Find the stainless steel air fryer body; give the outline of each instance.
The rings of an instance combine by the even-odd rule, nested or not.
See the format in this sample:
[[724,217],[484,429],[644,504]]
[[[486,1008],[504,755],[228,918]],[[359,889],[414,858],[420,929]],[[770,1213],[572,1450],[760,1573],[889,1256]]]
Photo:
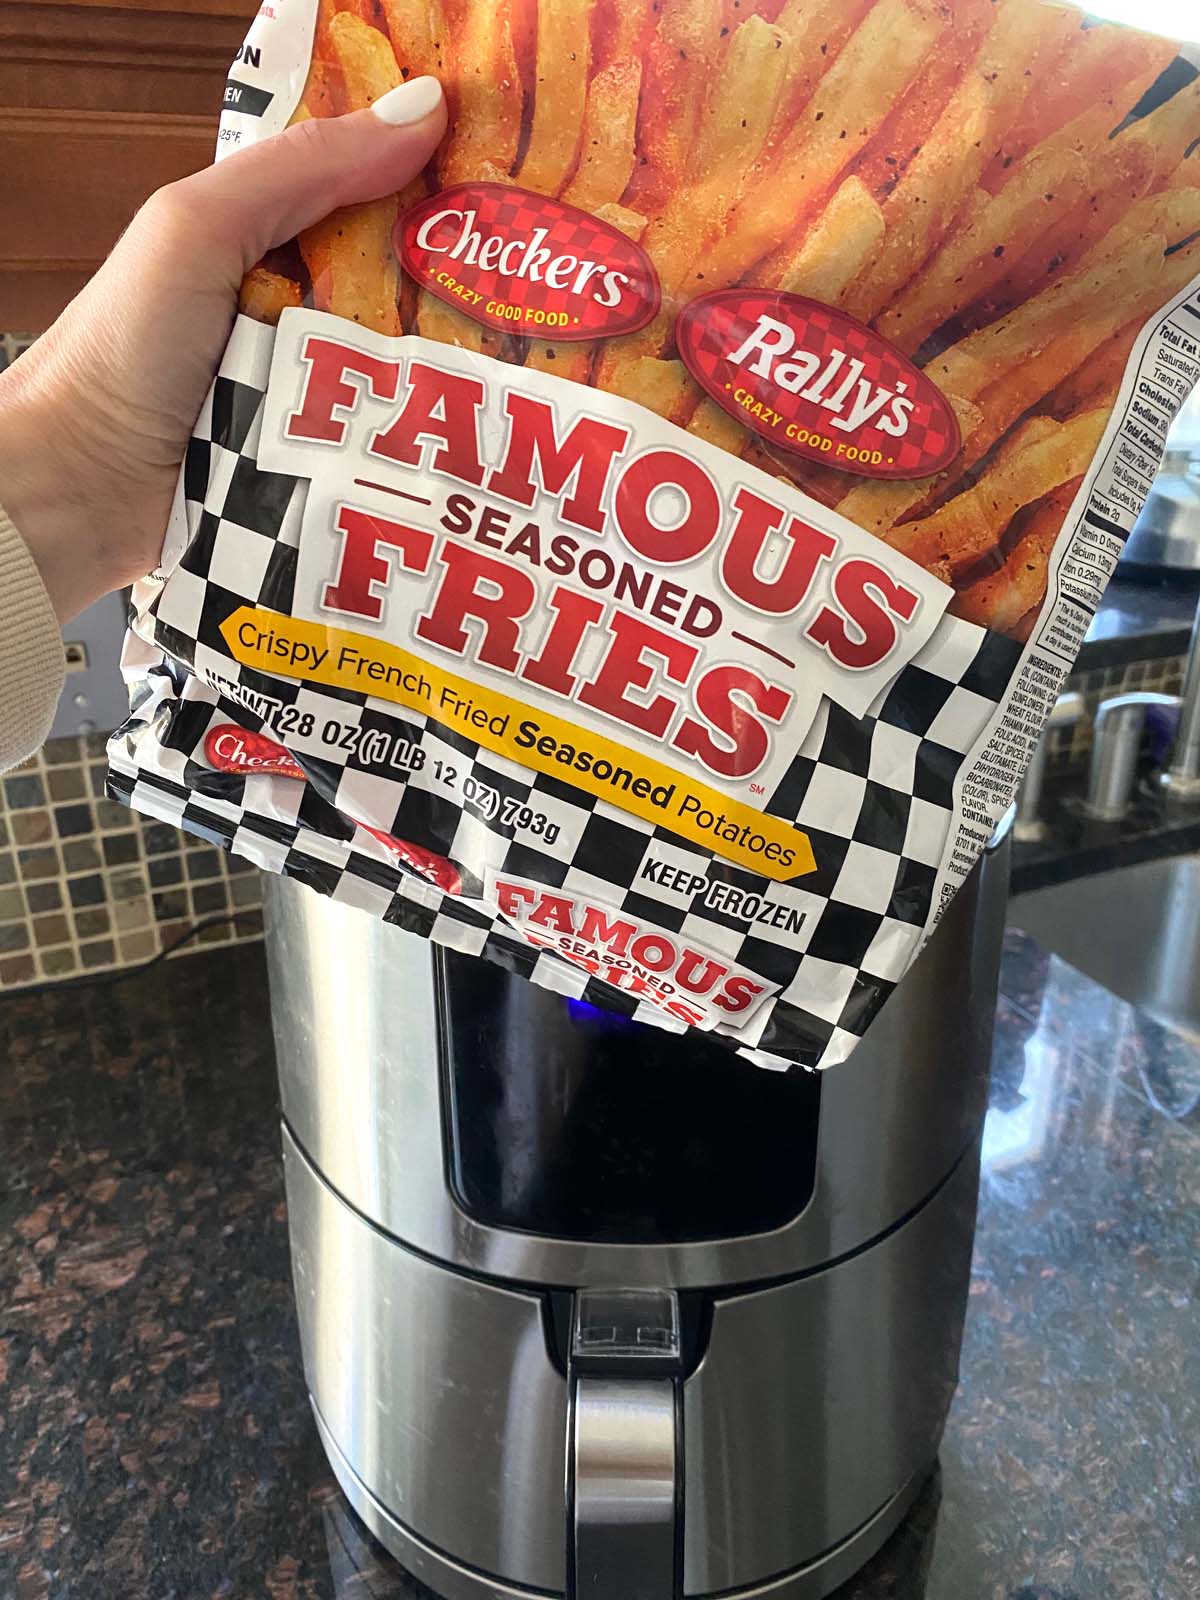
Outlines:
[[822,1075],[764,1073],[694,1035],[682,1039],[600,1014],[470,958],[458,957],[280,879],[270,885],[268,950],[281,1082],[292,1251],[306,1374],[322,1437],[345,1492],[368,1525],[408,1568],[449,1600],[560,1594],[587,1600],[824,1596],[868,1558],[900,1520],[934,1460],[954,1385],[966,1298],[1007,873],[1004,846],[991,849],[849,1063]]

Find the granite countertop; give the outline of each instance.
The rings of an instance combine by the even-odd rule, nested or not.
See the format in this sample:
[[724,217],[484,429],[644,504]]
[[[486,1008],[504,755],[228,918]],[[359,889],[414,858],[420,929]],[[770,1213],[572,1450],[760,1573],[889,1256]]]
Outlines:
[[[0,1004],[0,1124],[5,1168],[0,1234],[0,1594],[21,1600],[410,1600],[423,1593],[374,1544],[341,1499],[322,1456],[304,1396],[291,1298],[264,964],[258,946],[193,956],[115,985],[12,997]],[[1200,1362],[1200,1049],[1172,1035],[1014,933],[1007,949],[962,1379],[936,1474],[901,1530],[837,1600],[1183,1600],[1200,1594]]]

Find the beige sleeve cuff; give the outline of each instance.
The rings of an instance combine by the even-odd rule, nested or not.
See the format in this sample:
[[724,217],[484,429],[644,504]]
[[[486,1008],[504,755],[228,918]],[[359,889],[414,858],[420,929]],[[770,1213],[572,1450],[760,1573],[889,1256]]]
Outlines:
[[48,736],[65,679],[65,663],[61,630],[34,559],[10,519],[0,505],[0,772],[9,769],[37,749]]

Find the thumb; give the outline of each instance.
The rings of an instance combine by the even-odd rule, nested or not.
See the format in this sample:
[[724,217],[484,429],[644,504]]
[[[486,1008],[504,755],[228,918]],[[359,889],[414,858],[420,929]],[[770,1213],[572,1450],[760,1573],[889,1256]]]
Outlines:
[[440,83],[428,75],[397,86],[367,109],[335,118],[304,120],[259,143],[240,150],[175,185],[178,194],[211,220],[212,243],[227,254],[234,283],[267,252],[341,207],[380,198],[403,189],[425,167],[445,132],[447,112]]

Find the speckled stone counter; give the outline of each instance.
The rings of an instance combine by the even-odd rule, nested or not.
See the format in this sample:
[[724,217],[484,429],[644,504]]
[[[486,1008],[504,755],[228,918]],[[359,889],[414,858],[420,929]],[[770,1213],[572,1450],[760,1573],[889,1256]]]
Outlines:
[[[367,1536],[334,1487],[307,1410],[292,1312],[264,966],[258,947],[195,956],[115,986],[0,1000],[0,1595],[10,1600],[413,1600],[422,1593]],[[901,1531],[837,1600],[1192,1600],[1200,1587],[1200,1053],[1013,934],[1006,961],[963,1374],[937,1473]]]

